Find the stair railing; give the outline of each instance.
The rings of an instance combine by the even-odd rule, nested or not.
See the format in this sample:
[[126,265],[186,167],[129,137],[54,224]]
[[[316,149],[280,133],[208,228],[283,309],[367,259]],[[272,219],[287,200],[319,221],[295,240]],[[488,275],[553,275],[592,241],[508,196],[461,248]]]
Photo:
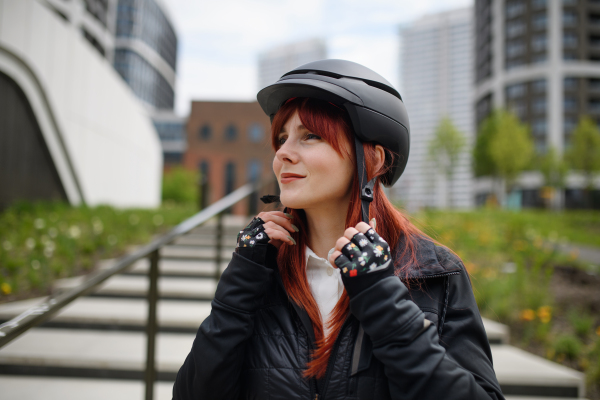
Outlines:
[[223,232],[222,217],[225,210],[252,194],[275,183],[274,179],[270,179],[252,183],[248,183],[182,222],[166,234],[154,240],[145,246],[116,260],[113,266],[105,270],[90,274],[86,280],[75,288],[49,296],[44,302],[27,310],[14,318],[0,325],[0,349],[25,332],[49,319],[66,306],[77,299],[92,292],[108,279],[120,273],[124,272],[137,261],[147,257],[150,262],[149,275],[149,287],[147,296],[148,304],[148,315],[146,327],[147,344],[146,353],[146,366],[144,374],[146,400],[153,400],[154,394],[154,385],[157,375],[155,360],[155,345],[158,326],[156,314],[157,302],[159,297],[158,288],[160,249],[164,246],[169,244],[179,237],[202,225],[216,216],[217,220],[216,267],[215,278],[219,280],[221,271],[221,243]]

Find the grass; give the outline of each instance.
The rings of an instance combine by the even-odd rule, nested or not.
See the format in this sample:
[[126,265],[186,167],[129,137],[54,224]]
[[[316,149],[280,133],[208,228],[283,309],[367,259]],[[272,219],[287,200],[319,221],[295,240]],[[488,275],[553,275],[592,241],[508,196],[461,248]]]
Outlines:
[[128,246],[147,243],[155,235],[165,232],[197,211],[193,206],[168,203],[157,209],[116,209],[108,206],[88,207],[71,207],[63,203],[53,202],[43,202],[33,203],[24,202],[16,204],[0,213],[0,302],[2,302],[48,294],[55,279],[82,274],[91,270],[99,259],[116,257],[125,253]]
[[[430,236],[454,250],[462,259],[470,274],[476,299],[482,315],[510,326],[512,344],[552,360],[585,372],[588,385],[587,396],[591,399],[600,399],[600,318],[594,305],[590,305],[583,296],[572,296],[565,301],[565,283],[556,271],[560,268],[576,271],[589,269],[589,264],[579,260],[577,254],[561,254],[555,246],[559,242],[582,244],[600,248],[600,211],[566,211],[558,213],[536,210],[519,212],[499,210],[480,209],[468,212],[428,211],[412,216],[412,221]],[[575,292],[586,288],[574,286]]]

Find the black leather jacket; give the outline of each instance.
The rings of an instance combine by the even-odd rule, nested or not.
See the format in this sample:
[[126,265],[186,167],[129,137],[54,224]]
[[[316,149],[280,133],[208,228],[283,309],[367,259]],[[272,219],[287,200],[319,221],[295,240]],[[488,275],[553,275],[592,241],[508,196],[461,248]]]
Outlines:
[[173,399],[260,399],[264,400],[403,399],[504,399],[493,369],[490,348],[467,274],[461,261],[445,248],[423,239],[418,242],[419,269],[411,271],[410,289],[396,276],[384,277],[350,300],[350,313],[333,348],[326,375],[322,380],[304,379],[302,375],[314,345],[314,334],[308,314],[287,298],[273,255],[268,259],[265,266],[257,264],[235,253],[218,284],[210,316],[201,324],[191,350],[179,372],[173,390]]

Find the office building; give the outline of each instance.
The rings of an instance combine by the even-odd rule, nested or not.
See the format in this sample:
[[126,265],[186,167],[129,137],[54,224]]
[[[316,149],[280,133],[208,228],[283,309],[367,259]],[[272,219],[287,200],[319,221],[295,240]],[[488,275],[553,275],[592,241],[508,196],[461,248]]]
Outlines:
[[[445,207],[468,208],[473,207],[471,160],[470,149],[474,136],[472,102],[473,81],[472,76],[472,7],[425,16],[401,28],[401,93],[409,115],[411,135],[411,147],[407,166],[404,173],[390,192],[391,196],[401,201],[404,207],[411,211],[423,208],[441,208]],[[428,156],[428,146],[442,117],[449,117],[455,126],[465,136],[467,144],[460,155],[452,176],[451,182],[447,182],[445,174],[437,169],[433,162]]]
[[[600,124],[600,2],[591,0],[496,0],[475,0],[476,37],[476,89],[474,103],[476,110],[476,125],[480,124],[494,107],[504,107],[512,110],[522,121],[530,126],[537,154],[543,154],[551,145],[561,154],[570,147],[573,131],[582,115],[589,115]],[[517,184],[522,197],[522,206],[539,206],[542,202],[540,190],[544,183],[540,173],[528,172],[522,174]],[[578,207],[582,201],[583,178],[571,173],[567,178],[567,188],[555,200],[559,206]],[[481,178],[477,180],[476,192],[478,203],[483,203],[493,190],[490,179]]]

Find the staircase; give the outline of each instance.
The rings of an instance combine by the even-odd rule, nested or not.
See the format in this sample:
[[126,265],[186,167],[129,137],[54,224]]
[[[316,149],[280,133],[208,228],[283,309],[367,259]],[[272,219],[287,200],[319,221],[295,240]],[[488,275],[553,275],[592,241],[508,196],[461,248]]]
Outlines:
[[[41,326],[30,330],[0,350],[0,396],[3,400],[56,399],[64,400],[97,399],[143,399],[146,337],[145,328],[147,319],[148,259],[143,259],[132,265],[128,272],[111,278],[98,290],[92,294],[78,299],[66,307],[55,317]],[[158,400],[170,399],[176,374],[188,354],[199,325],[210,313],[210,302],[216,287],[214,223],[210,222],[161,249],[158,287],[160,298],[157,308],[159,328],[156,358],[158,377],[153,397]],[[551,362],[508,345],[509,332],[506,326],[484,319],[485,327],[491,344],[496,375],[508,399],[577,399],[584,396],[584,379],[581,373]],[[224,229],[221,271],[226,267],[233,251],[237,234],[247,221],[236,217],[224,218]],[[42,301],[41,298],[0,305],[0,323],[8,320]],[[65,290],[80,284],[83,278],[73,278],[58,282],[54,290]],[[106,259],[99,267],[107,268],[112,262]]]

